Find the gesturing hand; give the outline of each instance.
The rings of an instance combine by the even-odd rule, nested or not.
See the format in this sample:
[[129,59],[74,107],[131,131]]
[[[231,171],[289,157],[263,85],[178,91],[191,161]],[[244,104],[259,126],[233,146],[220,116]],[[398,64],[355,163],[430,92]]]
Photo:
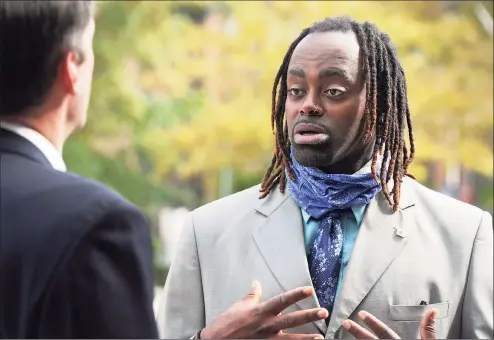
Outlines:
[[[345,320],[342,327],[358,339],[401,339],[398,335],[384,323],[368,312],[362,311],[357,314],[370,329],[371,329],[373,333],[364,328],[351,320]],[[420,331],[421,339],[436,339],[435,319],[437,313],[435,309],[431,309],[426,312],[421,322]]]
[[251,291],[243,298],[232,306],[215,320],[213,323],[202,330],[200,337],[204,339],[221,338],[241,338],[245,339],[262,338],[304,338],[321,339],[324,337],[319,334],[289,334],[283,333],[283,329],[288,329],[328,317],[328,310],[321,308],[317,308],[297,311],[286,314],[282,314],[281,312],[295,303],[310,296],[315,293],[311,287],[300,287],[281,294],[261,303],[262,291],[259,281],[254,281]]

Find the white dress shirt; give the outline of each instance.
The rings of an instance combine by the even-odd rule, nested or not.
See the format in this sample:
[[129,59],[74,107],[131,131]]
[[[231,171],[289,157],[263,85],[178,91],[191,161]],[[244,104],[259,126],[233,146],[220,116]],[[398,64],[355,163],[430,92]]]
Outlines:
[[66,172],[66,165],[63,159],[61,154],[55,147],[48,139],[38,132],[28,127],[21,125],[13,123],[7,122],[0,122],[0,127],[6,130],[8,130],[26,139],[36,146],[42,153],[47,159],[54,169],[59,171]]

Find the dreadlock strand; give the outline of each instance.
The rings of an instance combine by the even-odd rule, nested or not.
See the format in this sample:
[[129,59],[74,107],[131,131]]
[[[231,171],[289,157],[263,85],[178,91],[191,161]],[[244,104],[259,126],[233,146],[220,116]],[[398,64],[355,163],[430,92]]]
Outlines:
[[284,192],[286,185],[286,177],[285,173],[282,173],[279,178],[279,184],[281,193],[282,192]]
[[392,82],[393,87],[392,94],[392,113],[393,117],[392,126],[392,130],[390,134],[391,137],[390,142],[390,151],[389,149],[391,155],[388,169],[387,180],[388,182],[392,179],[396,162],[396,157],[399,140],[399,130],[398,121],[396,117],[398,113],[397,105],[396,92],[394,89],[394,82]]
[[283,166],[286,171],[286,172],[291,180],[294,180],[295,178],[295,177],[291,168],[290,164],[290,160],[287,158],[283,158]]
[[[400,147],[400,124],[399,119],[395,119],[394,130],[395,128],[394,138],[391,150],[392,156],[390,162],[390,166],[389,170],[391,174],[394,174],[397,160],[398,150]],[[393,114],[396,118],[400,113],[398,107],[398,95],[397,82],[398,72],[397,67],[398,67],[396,62],[392,62],[392,73],[394,79],[390,85],[392,86],[393,108]],[[394,54],[390,48],[388,48],[388,52],[394,60]]]
[[[377,71],[376,58],[375,53],[370,53],[367,57],[369,60],[371,74],[370,83],[370,89],[371,104],[371,108],[370,123],[369,132],[375,129],[376,120],[377,112]],[[374,33],[374,26],[367,22],[364,25],[364,29],[367,34],[368,38],[367,40],[369,45],[368,49],[372,51],[376,51],[377,46],[376,40],[377,38]]]
[[[394,170],[393,177],[394,182],[393,185],[393,211],[395,212],[399,209],[400,191],[403,173],[403,160],[402,155],[404,143],[403,134],[404,136],[404,131],[405,120],[402,113],[404,108],[403,98],[401,98],[401,95],[398,95],[398,109],[399,111],[397,116],[398,118],[398,143],[397,148],[395,151],[395,161],[399,162]],[[399,75],[397,78],[399,83],[401,80]],[[398,66],[395,64],[396,68]],[[397,91],[399,91],[399,86]]]
[[[386,141],[385,129],[386,121],[387,117],[385,111],[380,108],[386,107],[384,100],[386,99],[384,95],[379,95],[381,96],[376,97],[376,115],[375,119],[373,119],[375,135],[376,135],[376,143],[375,147],[376,155],[377,157],[382,151],[383,146]],[[376,65],[384,65],[383,54],[383,49],[380,41],[376,39],[375,44],[375,53]],[[386,93],[382,89],[385,84],[386,77],[382,77],[382,71],[378,75],[376,72],[376,93],[378,89],[384,93]],[[379,107],[379,113],[377,111]]]
[[264,191],[265,187],[266,180],[267,180],[269,176],[268,174],[271,174],[275,166],[277,159],[274,155],[272,158],[272,159],[271,163],[266,172],[261,183],[261,187],[260,191]]
[[391,203],[391,199],[387,185],[387,184],[390,180],[386,178],[388,173],[385,166],[387,162],[389,155],[388,153],[389,149],[389,144],[385,144],[384,154],[383,157],[381,165],[380,174],[380,182],[382,186],[382,190],[383,194],[388,202]]
[[413,133],[412,126],[411,116],[408,104],[407,93],[407,86],[404,72],[402,69],[403,85],[403,98],[406,104],[406,117],[408,133],[409,140],[410,146],[410,153],[409,158],[405,166],[406,171],[412,162],[414,158],[415,154],[415,146]]
[[407,166],[409,158],[407,146],[405,140],[405,129],[406,119],[405,121],[407,109],[406,94],[404,79],[400,79],[399,90],[399,92],[400,112],[403,112],[404,119],[403,126],[403,135],[402,158],[402,174],[400,175],[404,176],[407,171]]
[[388,59],[386,46],[381,42],[381,54],[384,72],[384,78],[380,87],[382,87],[386,98],[382,98],[383,103],[382,104],[383,108],[381,114],[385,116],[381,119],[384,123],[382,135],[382,149],[383,147],[382,153],[386,153],[389,149],[388,145],[390,140],[392,140],[392,132],[389,131],[389,127],[392,126],[394,115],[392,114],[393,106],[393,97],[392,88],[393,80],[394,76],[391,71]]
[[281,174],[277,172],[279,172],[279,170],[276,172],[275,173],[276,175],[269,178],[269,180],[265,183],[267,184],[266,189],[267,190],[262,191],[262,192],[259,198],[262,199],[268,196],[268,195],[274,188],[279,182]]
[[[361,49],[362,55],[362,64],[364,77],[365,81],[365,85],[367,89],[371,89],[371,74],[368,57],[369,53],[367,48],[368,42],[366,38],[366,34],[360,24],[356,22],[352,22],[351,26],[353,31],[357,38],[358,43]],[[365,129],[364,141],[368,140],[372,132],[371,121],[370,119],[371,115],[371,102],[372,102],[370,90],[366,90],[366,100],[364,112],[365,123],[366,131]]]
[[391,60],[388,56],[388,50],[383,42],[383,57],[385,78],[383,86],[386,90],[385,117],[385,125],[383,133],[384,145],[383,160],[381,170],[381,180],[383,184],[382,189],[387,200],[391,205],[391,198],[390,198],[387,184],[391,178],[391,172],[385,168],[389,157],[389,153],[392,153],[395,142],[396,127],[395,122],[395,97],[393,92],[395,75],[391,66]]
[[380,183],[379,182],[376,171],[377,161],[378,150],[376,147],[375,150],[373,152],[371,166],[371,173],[373,177],[376,182],[376,183]]
[[389,164],[387,169],[386,170],[386,183],[387,183],[391,180],[392,176],[392,170],[390,166],[392,156],[394,152],[395,139],[396,137],[397,131],[397,125],[396,120],[392,119],[390,123],[390,138],[388,143],[388,147],[386,151],[385,156],[388,161],[389,158]]
[[[277,169],[279,167],[280,163],[280,159],[276,153],[275,153],[272,158],[271,164],[268,168],[265,174],[261,183],[261,187],[260,192],[265,192],[269,185],[269,177],[273,171]],[[279,139],[275,138],[276,148],[277,151],[278,149],[278,140]]]
[[394,125],[393,105],[393,94],[392,90],[393,76],[392,72],[389,67],[390,67],[388,59],[386,46],[382,45],[382,60],[384,72],[384,78],[381,86],[384,90],[386,97],[382,99],[383,103],[383,108],[380,113],[385,116],[380,119],[384,122],[384,126],[382,130],[382,153],[383,155],[380,172],[380,178],[383,194],[390,205],[392,201],[389,192],[387,184],[389,182],[388,173],[386,170],[386,166],[388,159],[390,150],[392,146],[394,134]]
[[271,120],[271,127],[274,133],[275,116],[273,113],[275,112],[277,104],[278,104],[276,99],[277,97],[277,93],[279,97],[278,85],[283,71],[283,70],[281,66],[275,78],[275,81],[273,85],[272,94],[272,108],[271,113],[272,111]]
[[[397,211],[399,207],[400,193],[402,178],[402,170],[400,166],[399,166],[397,167],[396,167],[393,175],[394,179],[393,188],[393,211],[395,212]],[[398,157],[401,157],[402,149],[401,147],[398,153]]]

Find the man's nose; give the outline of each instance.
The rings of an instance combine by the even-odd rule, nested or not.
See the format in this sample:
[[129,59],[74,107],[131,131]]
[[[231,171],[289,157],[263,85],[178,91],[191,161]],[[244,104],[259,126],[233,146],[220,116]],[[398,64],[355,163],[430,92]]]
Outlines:
[[317,105],[310,103],[311,104],[306,104],[302,106],[299,112],[302,115],[306,115],[313,116],[322,115],[323,113],[323,109]]
[[318,96],[314,91],[310,91],[305,98],[304,102],[303,102],[299,112],[302,115],[309,115],[314,116],[321,115],[323,114],[323,110],[319,103],[320,98]]

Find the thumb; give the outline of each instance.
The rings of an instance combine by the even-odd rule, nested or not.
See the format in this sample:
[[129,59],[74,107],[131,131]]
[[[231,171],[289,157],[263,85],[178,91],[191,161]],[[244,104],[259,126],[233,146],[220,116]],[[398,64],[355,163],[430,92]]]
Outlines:
[[261,303],[260,302],[262,298],[262,290],[261,285],[258,280],[253,280],[252,287],[248,294],[243,299],[255,301],[255,304]]
[[421,340],[422,339],[436,339],[436,334],[435,321],[437,313],[436,309],[431,309],[426,312],[421,322],[420,329]]

